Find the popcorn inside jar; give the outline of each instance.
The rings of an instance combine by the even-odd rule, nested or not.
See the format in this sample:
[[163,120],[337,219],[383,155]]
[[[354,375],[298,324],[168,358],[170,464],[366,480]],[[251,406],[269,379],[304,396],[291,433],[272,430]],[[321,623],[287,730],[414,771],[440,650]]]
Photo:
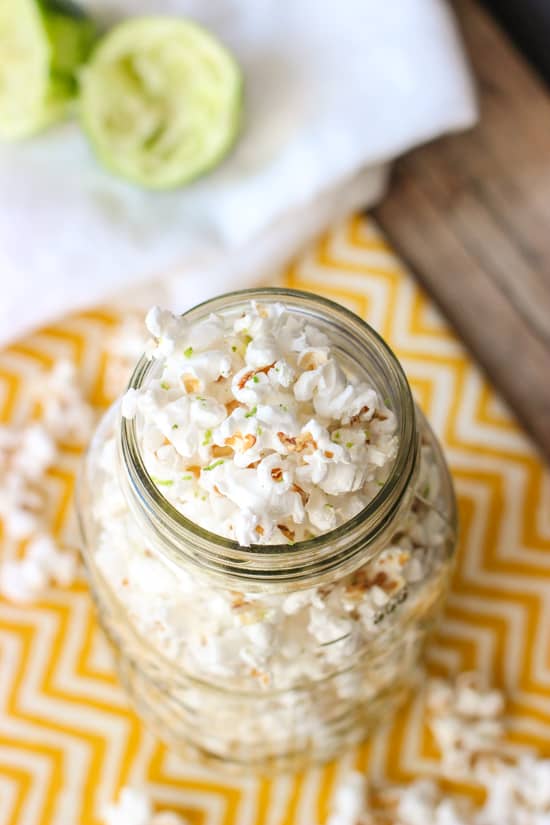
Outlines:
[[85,555],[104,625],[118,649],[123,672],[127,661],[139,664],[125,674],[133,695],[161,730],[178,743],[191,742],[197,750],[238,762],[332,757],[344,744],[364,735],[383,709],[396,703],[413,680],[421,650],[440,609],[447,585],[454,546],[455,516],[453,491],[437,442],[421,414],[414,407],[406,380],[393,354],[368,326],[346,310],[312,295],[276,289],[223,296],[180,317],[154,307],[146,317],[150,340],[125,394],[100,425],[89,455],[80,495]]

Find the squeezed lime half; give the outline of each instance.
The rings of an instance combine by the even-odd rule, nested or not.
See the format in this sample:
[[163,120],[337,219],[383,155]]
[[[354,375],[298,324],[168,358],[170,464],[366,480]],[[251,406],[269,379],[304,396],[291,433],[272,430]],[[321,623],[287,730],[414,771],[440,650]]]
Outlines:
[[82,123],[99,158],[109,170],[146,188],[167,189],[183,185],[202,174],[218,163],[235,141],[241,122],[243,87],[241,70],[230,52],[210,34],[197,24],[180,18],[148,17],[128,19],[112,29],[100,43],[83,73],[80,107]]
[[0,139],[15,140],[30,136],[65,116],[78,92],[78,70],[90,53],[96,34],[96,27],[77,6],[65,0],[0,0]]

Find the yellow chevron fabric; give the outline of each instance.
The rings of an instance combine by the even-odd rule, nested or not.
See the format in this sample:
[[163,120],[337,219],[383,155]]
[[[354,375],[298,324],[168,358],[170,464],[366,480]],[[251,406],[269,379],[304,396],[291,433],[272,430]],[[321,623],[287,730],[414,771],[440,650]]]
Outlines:
[[[510,693],[511,740],[550,755],[550,476],[503,404],[370,220],[356,217],[327,234],[281,275],[284,284],[329,296],[356,311],[382,333],[401,359],[418,399],[443,442],[457,485],[462,529],[458,563],[443,625],[428,654],[428,668],[438,674],[477,668]],[[26,608],[0,603],[0,825],[99,825],[101,808],[127,783],[148,785],[157,804],[186,814],[194,825],[321,825],[326,819],[335,783],[351,766],[368,767],[374,777],[403,781],[434,769],[438,758],[435,746],[423,725],[420,698],[413,702],[369,742],[333,764],[301,774],[269,779],[240,779],[214,773],[175,756],[148,733],[128,706],[112,670],[108,649],[99,632],[85,582],[81,580],[70,590],[52,590],[45,600]],[[120,319],[113,312],[87,312],[44,329],[0,354],[0,421],[17,421],[30,415],[28,389],[36,375],[60,355],[77,360],[96,404],[105,404],[105,336]],[[49,477],[53,530],[62,536],[71,531],[70,501],[79,454],[67,449]],[[2,552],[13,553],[4,540]]]

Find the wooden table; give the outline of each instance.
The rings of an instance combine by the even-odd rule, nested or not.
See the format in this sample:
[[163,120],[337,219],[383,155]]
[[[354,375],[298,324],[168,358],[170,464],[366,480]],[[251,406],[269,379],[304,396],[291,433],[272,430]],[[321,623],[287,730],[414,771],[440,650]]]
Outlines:
[[411,266],[544,453],[550,459],[550,93],[490,17],[471,0],[458,0],[455,4],[478,83],[481,117],[479,125],[470,132],[441,139],[412,152],[397,164],[390,194],[373,212],[394,246]]

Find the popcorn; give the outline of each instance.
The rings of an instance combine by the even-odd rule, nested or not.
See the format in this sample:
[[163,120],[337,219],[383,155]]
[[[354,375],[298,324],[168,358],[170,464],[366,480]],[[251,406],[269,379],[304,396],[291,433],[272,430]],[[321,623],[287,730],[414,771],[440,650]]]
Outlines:
[[28,538],[41,524],[44,499],[38,485],[47,469],[52,465],[57,453],[56,445],[44,427],[38,423],[18,429],[11,427],[0,427],[0,470],[1,474],[0,503],[0,513],[7,536],[17,540]]
[[366,778],[358,772],[353,772],[347,776],[337,789],[334,799],[332,812],[328,820],[327,825],[358,825],[364,813],[367,802],[367,785]]
[[55,443],[43,425],[35,424],[24,429],[20,436],[19,443],[12,462],[11,471],[20,474],[31,482],[40,478],[47,469],[53,464],[57,452]]
[[103,812],[104,825],[185,825],[185,821],[178,815],[170,812],[154,813],[150,798],[144,791],[125,786],[120,793],[118,802],[108,805]]
[[60,586],[65,587],[71,586],[76,576],[78,568],[77,557],[68,550],[61,550],[50,536],[44,535],[34,538],[27,547],[26,558],[41,568],[47,576],[49,580]]
[[33,539],[27,547],[25,557],[20,560],[5,561],[0,567],[0,593],[6,598],[17,603],[29,603],[43,594],[44,590],[52,583],[67,587],[72,584],[76,575],[78,564],[76,557],[68,551],[61,551],[50,536],[44,535]]
[[6,559],[0,566],[0,592],[6,598],[18,603],[27,603],[41,596],[44,590],[52,583],[68,587],[76,577],[77,563],[73,554],[59,549],[54,541],[47,533],[45,506],[46,473],[56,460],[62,443],[83,444],[89,437],[94,420],[93,408],[86,402],[77,381],[76,369],[69,361],[58,361],[51,371],[40,377],[33,386],[33,400],[37,402],[41,415],[38,421],[17,427],[0,427],[0,515],[6,537],[15,541],[30,540],[22,559]]
[[442,797],[435,783],[429,780],[422,780],[414,783],[407,789],[402,790],[397,807],[398,820],[400,825],[447,825],[471,825],[471,820],[464,817],[453,800]]
[[150,821],[152,817],[152,808],[151,803],[148,797],[144,792],[130,788],[123,788],[120,793],[118,802],[107,806],[103,814],[105,825],[150,825]]
[[48,583],[48,577],[46,571],[37,563],[27,558],[20,561],[5,561],[0,568],[0,592],[3,597],[15,603],[25,604],[30,603],[42,594]]
[[500,760],[502,756],[503,719],[504,701],[501,693],[487,688],[476,674],[466,673],[460,676],[454,685],[440,680],[433,680],[428,691],[427,702],[428,708],[431,713],[430,724],[432,732],[441,751],[443,768],[452,775],[468,773],[475,763]]
[[[509,753],[507,760],[492,762],[488,771],[486,762],[474,761],[469,778],[486,790],[486,802],[478,809],[469,800],[445,795],[434,779],[419,779],[406,786],[382,787],[370,794],[365,777],[355,773],[348,775],[336,790],[329,825],[431,825],[550,825],[550,760],[529,756],[515,757]],[[466,732],[469,726],[483,720],[503,720],[504,698],[500,692],[488,689],[476,674],[461,674],[454,684],[441,680],[432,680],[428,686],[427,708],[432,717],[427,719],[433,727],[434,718],[447,715],[451,711],[462,718],[462,733]],[[448,775],[444,743],[442,769],[443,775]],[[504,748],[502,739],[495,738],[495,747]]]
[[35,397],[42,409],[41,424],[55,441],[65,443],[85,445],[92,434],[95,418],[93,409],[85,399],[81,390],[75,365],[67,361],[61,360],[55,363],[53,368],[42,380],[37,382],[35,389]]
[[26,539],[39,529],[43,520],[44,498],[42,492],[36,487],[35,483],[28,480],[22,476],[9,474],[4,477],[0,492],[0,511],[6,535],[10,538],[16,540],[22,540]]
[[172,354],[180,344],[183,352],[185,348],[187,327],[187,322],[168,311],[164,310],[157,306],[153,306],[146,315],[145,324],[147,329],[154,340],[154,345],[150,347],[150,355],[155,358],[162,358],[163,356]]

